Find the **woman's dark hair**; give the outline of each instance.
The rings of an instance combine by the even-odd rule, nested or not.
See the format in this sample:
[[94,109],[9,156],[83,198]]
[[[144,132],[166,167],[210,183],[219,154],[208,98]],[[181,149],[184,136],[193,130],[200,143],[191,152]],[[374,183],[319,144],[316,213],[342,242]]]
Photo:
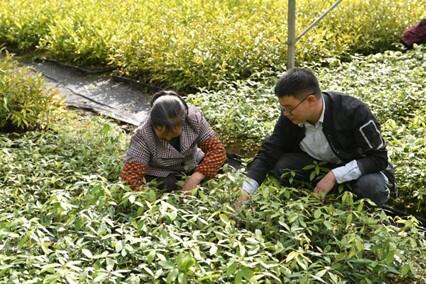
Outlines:
[[292,68],[281,76],[276,85],[274,89],[276,96],[280,97],[287,96],[293,96],[299,99],[304,99],[305,93],[308,92],[314,93],[318,97],[321,93],[319,83],[314,73],[310,69],[304,68]]
[[151,106],[150,117],[153,128],[161,127],[165,127],[166,131],[170,131],[175,127],[182,124],[186,119],[188,112],[188,107],[186,103],[176,92],[172,91],[167,91],[163,90],[158,92],[153,95],[151,102]]

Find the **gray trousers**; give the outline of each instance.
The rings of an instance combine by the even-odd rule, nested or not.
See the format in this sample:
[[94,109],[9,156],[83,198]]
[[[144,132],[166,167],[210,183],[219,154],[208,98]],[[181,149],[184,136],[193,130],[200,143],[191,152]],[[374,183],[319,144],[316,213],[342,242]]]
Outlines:
[[[283,155],[275,165],[271,172],[280,182],[284,186],[293,186],[299,184],[314,188],[316,184],[319,180],[310,181],[310,175],[313,169],[306,170],[302,169],[306,166],[312,165],[315,160],[307,154],[302,152],[303,153],[287,153]],[[379,205],[384,204],[389,198],[390,194],[388,178],[381,172],[366,174],[355,180],[348,182],[350,186],[350,191],[352,192],[361,198],[368,198]],[[321,166],[331,170],[341,165],[327,163],[327,164]],[[291,181],[289,173],[293,171],[295,175]],[[333,190],[333,191],[337,191],[337,184]]]

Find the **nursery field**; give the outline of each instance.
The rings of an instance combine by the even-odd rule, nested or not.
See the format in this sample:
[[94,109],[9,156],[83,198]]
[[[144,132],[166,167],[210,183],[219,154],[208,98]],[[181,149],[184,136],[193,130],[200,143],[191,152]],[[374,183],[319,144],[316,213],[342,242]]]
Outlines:
[[112,123],[102,118],[81,118],[69,113],[59,113],[60,119],[47,131],[35,131],[22,134],[4,134],[0,136],[1,153],[0,186],[2,193],[0,200],[0,278],[2,283],[277,283],[299,282],[304,283],[375,283],[397,279],[424,284],[426,264],[426,245],[424,235],[413,218],[391,218],[365,201],[354,201],[352,195],[347,192],[340,196],[330,196],[326,203],[321,203],[305,189],[280,188],[272,179],[266,183],[255,197],[251,205],[236,213],[232,206],[241,185],[241,174],[226,169],[217,179],[209,181],[192,196],[184,197],[179,193],[159,195],[151,184],[142,192],[133,192],[117,180],[122,156],[129,137]]
[[[148,184],[143,192],[133,192],[119,181],[122,158],[130,137],[117,125],[103,118],[75,114],[53,105],[54,93],[37,88],[42,82],[41,77],[31,77],[8,57],[2,60],[1,87],[9,90],[8,96],[2,91],[3,113],[25,113],[31,113],[31,107],[38,104],[24,104],[25,97],[45,93],[52,101],[37,109],[44,118],[47,112],[50,119],[39,121],[18,115],[6,117],[15,130],[27,128],[36,130],[4,132],[0,136],[0,245],[0,283],[322,283],[426,283],[426,249],[425,234],[414,217],[392,218],[365,200],[357,200],[348,192],[338,195],[329,195],[325,204],[313,197],[309,189],[282,188],[272,179],[268,180],[255,195],[251,204],[238,211],[232,207],[241,187],[242,173],[233,171],[226,166],[218,178],[207,182],[191,196],[183,196],[179,193],[163,194],[157,192],[154,184]],[[354,95],[363,97],[379,115],[385,137],[388,141],[392,162],[396,165],[399,193],[394,203],[422,215],[425,205],[425,121],[424,66],[416,64],[424,58],[425,50],[419,48],[408,53],[392,52],[356,58],[350,63],[335,61],[331,69],[318,69],[326,87],[340,87]],[[225,94],[205,90],[188,98],[192,103],[201,107],[216,130],[229,145],[258,145],[262,137],[267,134],[277,113],[271,90],[274,77],[265,76],[263,83],[252,81],[230,83]],[[22,93],[21,100],[12,100],[17,89]],[[361,72],[372,72],[362,77]]]
[[[46,88],[42,76],[23,66],[4,49],[0,50],[0,258],[0,283],[421,283],[426,284],[426,233],[416,217],[426,218],[426,46],[416,46],[411,50],[403,50],[397,43],[403,30],[426,16],[426,0],[362,0],[344,1],[298,44],[297,65],[312,68],[319,77],[322,90],[340,91],[362,99],[377,116],[396,175],[397,191],[393,193],[388,205],[412,215],[391,216],[367,200],[359,200],[348,191],[328,195],[323,203],[314,197],[310,188],[282,188],[274,178],[268,178],[246,206],[235,210],[234,203],[240,192],[245,164],[253,158],[263,139],[271,133],[280,110],[273,92],[274,83],[285,69],[287,30],[287,1],[257,0],[238,1],[166,0],[69,0],[0,0],[0,47],[38,59],[50,59],[87,68],[112,68],[112,74],[127,76],[153,85],[179,90],[189,103],[200,108],[229,151],[242,156],[243,168],[236,171],[227,164],[216,178],[206,181],[189,196],[178,193],[160,193],[154,182],[148,183],[141,192],[134,192],[118,178],[131,135],[122,126],[102,116],[65,109],[55,90]],[[334,1],[315,1],[301,0],[297,2],[298,32]],[[317,178],[324,174],[320,164],[312,166],[312,177]]]

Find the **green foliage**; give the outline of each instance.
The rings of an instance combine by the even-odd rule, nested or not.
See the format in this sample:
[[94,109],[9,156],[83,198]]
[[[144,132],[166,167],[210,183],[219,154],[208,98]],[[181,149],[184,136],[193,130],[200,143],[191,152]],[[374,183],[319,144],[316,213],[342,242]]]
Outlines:
[[48,31],[51,17],[58,12],[59,7],[52,1],[32,1],[8,0],[0,2],[0,42],[5,43],[21,50],[28,50],[34,48],[38,45],[40,38],[44,36]]
[[[415,49],[405,53],[398,51],[389,51],[369,56],[353,56],[351,62],[343,63],[337,59],[328,59],[327,63],[332,67],[309,66],[317,72],[323,90],[334,90],[358,97],[369,105],[380,121],[391,161],[396,166],[396,175],[399,194],[393,202],[395,206],[421,216],[426,216],[426,151],[426,129],[425,124],[426,98],[425,80],[426,76],[426,47],[419,46]],[[227,148],[249,157],[253,155],[263,139],[271,132],[280,112],[272,90],[277,78],[263,73],[265,77],[261,83],[258,78],[222,84],[221,91],[214,91],[202,90],[198,93],[189,96],[188,100],[202,109],[208,120],[220,135]]]
[[[193,0],[159,0],[139,1],[135,0],[113,1],[74,0],[70,1],[52,0],[15,0],[0,2],[0,40],[22,48],[36,47],[46,52],[47,56],[80,64],[109,64],[118,68],[119,72],[148,82],[166,85],[181,90],[193,90],[200,87],[218,88],[218,81],[244,79],[257,72],[267,70],[277,71],[286,61],[287,51],[287,1],[259,0],[240,1],[230,0],[215,1]],[[358,0],[344,1],[312,31],[297,44],[297,61],[315,62],[325,57],[345,57],[354,52],[376,52],[392,48],[406,28],[426,16],[423,8],[426,4],[425,0]],[[305,27],[335,1],[304,1],[297,1],[297,33],[301,33]]]
[[326,203],[321,203],[307,191],[281,187],[271,179],[265,183],[250,205],[237,213],[231,206],[239,192],[241,174],[225,170],[218,178],[209,181],[193,196],[185,197],[178,193],[160,195],[150,183],[143,192],[132,192],[118,181],[120,161],[130,138],[116,126],[103,119],[66,117],[49,132],[29,132],[17,135],[8,134],[0,136],[0,185],[2,192],[0,199],[0,278],[6,283],[42,282],[93,283],[285,283],[293,282],[310,283],[318,282],[327,283],[380,283],[398,277],[410,280],[426,266],[426,245],[423,232],[418,229],[414,218],[392,220],[379,210],[370,208],[362,201],[354,201],[350,192],[338,197],[329,195]]
[[[222,82],[222,90],[218,91],[214,91],[206,89],[202,89],[197,94],[187,96],[187,100],[192,104],[200,107],[207,116],[209,122],[220,135],[222,140],[226,145],[228,151],[240,154],[253,154],[258,149],[259,143],[263,138],[267,136],[273,127],[279,115],[280,110],[275,101],[275,97],[273,94],[272,84],[267,86],[263,83],[259,83],[256,79],[249,79],[244,81],[237,81],[230,83]],[[261,77],[262,73],[256,76]]]
[[123,3],[115,1],[76,1],[68,1],[65,3],[61,3],[62,11],[54,14],[50,20],[49,29],[47,33],[40,38],[38,49],[48,50],[48,56],[76,64],[89,65],[106,65],[112,44],[111,40],[123,27],[121,24],[123,15],[117,15],[116,11],[121,11]]
[[60,103],[54,99],[55,91],[51,89],[45,89],[44,82],[40,74],[34,74],[27,68],[19,67],[16,61],[14,61],[10,55],[6,53],[0,59],[0,131],[28,130],[47,127],[52,117],[52,112]]

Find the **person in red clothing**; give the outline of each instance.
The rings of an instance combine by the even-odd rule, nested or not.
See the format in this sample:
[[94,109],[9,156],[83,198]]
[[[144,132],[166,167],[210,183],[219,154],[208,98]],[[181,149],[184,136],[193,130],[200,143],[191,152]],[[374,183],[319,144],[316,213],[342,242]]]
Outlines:
[[175,91],[160,91],[154,95],[151,104],[151,109],[148,119],[137,128],[131,138],[131,142],[124,160],[124,166],[120,175],[121,179],[134,190],[140,190],[145,181],[158,180],[160,188],[169,192],[179,189],[177,183],[180,177],[190,174],[189,178],[185,181],[181,189],[185,192],[189,192],[200,184],[204,179],[214,177],[226,160],[226,152],[223,145],[199,109],[188,105]]
[[405,31],[402,36],[400,41],[403,44],[409,49],[413,47],[414,44],[421,44],[426,43],[426,19],[422,19],[420,22],[412,26]]

